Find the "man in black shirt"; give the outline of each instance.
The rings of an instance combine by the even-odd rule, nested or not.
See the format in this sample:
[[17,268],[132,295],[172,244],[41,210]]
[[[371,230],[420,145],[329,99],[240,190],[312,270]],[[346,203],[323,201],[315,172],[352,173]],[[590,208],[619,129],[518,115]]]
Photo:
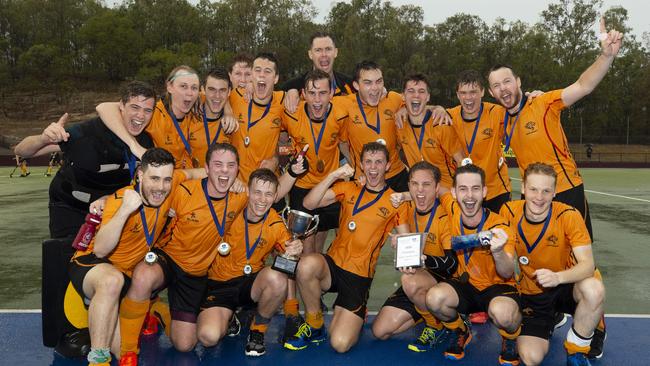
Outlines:
[[[49,220],[50,237],[58,240],[49,242],[44,248],[42,290],[43,307],[43,341],[46,346],[56,346],[57,351],[66,356],[77,356],[88,349],[89,339],[87,330],[79,332],[67,321],[63,308],[64,293],[69,282],[67,274],[67,266],[74,251],[71,243],[91,208],[101,215],[102,206],[95,201],[129,184],[135,172],[136,159],[130,152],[129,148],[97,118],[65,127],[68,117],[67,112],[55,123],[51,123],[41,134],[27,137],[16,146],[15,153],[25,158],[59,151],[63,153],[63,165],[52,180],[49,190]],[[146,83],[134,81],[128,84],[122,92],[120,107],[123,122],[128,131],[145,148],[154,147],[149,135],[142,133],[151,119],[156,98],[154,89]]]

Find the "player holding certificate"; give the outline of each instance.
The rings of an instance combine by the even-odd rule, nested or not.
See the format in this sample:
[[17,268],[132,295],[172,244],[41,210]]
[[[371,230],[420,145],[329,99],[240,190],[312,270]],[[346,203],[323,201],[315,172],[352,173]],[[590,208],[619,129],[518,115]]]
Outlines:
[[426,324],[420,336],[408,345],[408,349],[418,353],[426,351],[442,340],[445,333],[443,325],[426,308],[425,298],[427,291],[442,279],[451,277],[456,271],[458,264],[456,256],[450,245],[450,228],[447,214],[441,206],[436,197],[441,177],[440,169],[425,161],[420,161],[412,166],[409,173],[409,192],[414,201],[404,204],[408,206],[409,230],[415,233],[421,233],[425,236],[424,251],[424,268],[412,269],[402,269],[401,286],[387,299],[373,323],[372,331],[375,337],[384,340],[413,327],[421,318]]

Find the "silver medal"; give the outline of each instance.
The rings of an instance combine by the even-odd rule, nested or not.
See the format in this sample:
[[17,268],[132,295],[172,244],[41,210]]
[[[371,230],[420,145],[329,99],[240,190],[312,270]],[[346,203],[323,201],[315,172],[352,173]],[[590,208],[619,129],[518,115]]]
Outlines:
[[222,256],[227,256],[230,252],[231,247],[230,246],[227,242],[221,242],[218,247],[218,253]]
[[376,142],[381,144],[385,146],[386,146],[386,141],[384,139],[380,138],[376,140]]
[[250,138],[249,136],[245,136],[244,140],[244,144],[247,148],[250,144]]
[[461,162],[461,166],[463,166],[473,164],[473,162],[471,158],[467,157],[468,158],[464,158]]
[[243,273],[246,275],[250,275],[252,272],[252,266],[248,264],[246,264],[243,269]]
[[356,223],[354,221],[350,221],[348,225],[348,229],[351,231],[355,231],[356,227]]
[[520,256],[519,258],[519,262],[523,265],[527,265],[529,263],[529,259],[525,256]]
[[148,252],[147,252],[144,258],[145,263],[152,265],[157,262],[158,257],[157,254],[151,251],[150,251]]

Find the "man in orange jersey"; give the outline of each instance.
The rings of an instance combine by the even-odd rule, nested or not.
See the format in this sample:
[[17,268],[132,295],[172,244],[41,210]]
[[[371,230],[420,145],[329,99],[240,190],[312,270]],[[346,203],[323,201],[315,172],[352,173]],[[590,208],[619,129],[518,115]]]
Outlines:
[[449,345],[444,354],[447,359],[458,360],[464,357],[465,347],[472,337],[469,325],[459,315],[486,310],[502,337],[502,347],[499,361],[500,365],[519,365],[516,349],[516,340],[520,329],[521,315],[519,309],[519,296],[513,279],[515,250],[515,240],[506,220],[481,205],[488,191],[485,182],[485,174],[481,168],[471,163],[458,168],[455,174],[452,191],[444,194],[441,198],[442,204],[449,216],[451,227],[452,237],[488,231],[489,242],[477,248],[465,249],[457,251],[459,265],[458,278],[444,280],[429,290],[426,296],[427,307],[451,332]]
[[202,304],[202,309],[198,317],[198,339],[206,347],[215,346],[226,333],[230,318],[238,306],[257,306],[251,327],[244,353],[249,356],[262,356],[266,351],[264,336],[272,317],[287,296],[287,275],[264,265],[266,257],[275,249],[292,256],[299,256],[303,250],[301,240],[293,240],[279,215],[271,207],[276,199],[279,184],[278,179],[273,172],[267,169],[256,169],[249,178],[249,197],[248,204],[243,213],[237,217],[226,233],[224,240],[231,244],[231,252],[217,256],[211,265],[208,274],[208,288]]
[[563,89],[554,90],[532,100],[527,99],[521,92],[521,80],[508,65],[495,65],[488,74],[490,93],[507,111],[503,125],[506,150],[511,147],[516,156],[521,175],[530,163],[540,161],[552,165],[558,175],[556,200],[570,205],[580,210],[593,240],[592,227],[582,179],[571,153],[560,120],[561,111],[577,102],[592,92],[606,74],[620,49],[623,35],[615,30],[607,32],[603,17],[600,24],[602,53],[591,66],[571,85]]
[[[331,88],[335,96],[351,94],[355,92],[350,77],[334,70],[334,62],[338,55],[338,51],[331,33],[319,31],[312,34],[310,38],[310,47],[307,53],[309,58],[312,62],[312,70],[319,70],[329,74]],[[304,86],[304,81],[308,73],[305,73],[301,75],[285,82],[280,88],[288,93],[285,99],[285,106],[291,113],[295,112],[300,100],[300,91]]]
[[305,208],[303,204],[303,200],[310,190],[326,177],[330,173],[338,168],[340,159],[339,148],[342,129],[347,117],[347,100],[333,97],[329,75],[321,70],[313,70],[307,74],[303,82],[303,93],[305,100],[294,113],[284,110],[282,128],[287,131],[291,139],[295,150],[300,151],[308,144],[309,148],[304,155],[310,168],[305,174],[299,177],[290,192],[290,207],[313,215],[318,214],[320,219],[317,235],[305,239],[304,253],[322,252],[323,246],[328,230],[338,228],[338,223],[340,204],[336,202],[329,206],[312,210]]
[[237,55],[232,59],[228,73],[229,78],[231,85],[235,88],[242,88],[244,89],[248,86],[252,79],[252,70],[253,60],[251,56],[247,54],[241,54]]
[[203,87],[204,93],[199,113],[201,118],[193,120],[189,127],[189,132],[188,139],[193,155],[198,161],[200,166],[204,165],[206,153],[210,145],[216,142],[229,142],[229,135],[238,126],[235,120],[226,115],[226,107],[231,89],[231,85],[226,71],[221,68],[214,68],[207,73]]
[[508,174],[508,169],[501,146],[503,131],[501,125],[505,111],[501,106],[486,102],[481,102],[485,92],[479,72],[467,69],[460,74],[456,83],[456,95],[461,104],[448,110],[453,122],[453,127],[461,143],[465,155],[470,159],[472,164],[479,166],[484,170],[486,177],[487,195],[483,205],[492,211],[497,213],[503,204],[511,199],[511,186]]
[[241,162],[239,170],[239,179],[246,183],[252,171],[258,168],[267,168],[275,172],[278,164],[277,151],[278,141],[281,129],[281,121],[282,117],[284,92],[274,92],[273,89],[279,78],[279,67],[275,55],[271,53],[258,53],[253,62],[253,92],[252,97],[248,102],[244,96],[245,90],[241,89],[234,89],[230,94],[229,102],[232,108],[234,117],[238,120],[239,127],[231,136],[231,143],[238,150]]
[[401,148],[409,167],[420,161],[427,161],[439,168],[441,175],[440,184],[447,189],[451,189],[452,177],[457,165],[460,165],[464,157],[462,148],[452,127],[445,125],[434,125],[432,119],[432,112],[426,108],[430,97],[428,81],[423,74],[414,74],[406,77],[403,87],[403,96],[408,120],[397,127],[397,132]]
[[370,142],[378,142],[386,146],[390,156],[390,169],[386,174],[386,181],[391,188],[398,192],[408,191],[408,175],[405,165],[400,159],[397,149],[398,139],[395,122],[395,114],[399,109],[402,103],[402,98],[400,94],[393,92],[389,92],[385,95],[383,75],[379,65],[372,61],[362,61],[356,65],[353,84],[359,93],[342,97],[348,100],[349,107],[348,111],[349,117],[344,128],[344,135],[349,144],[350,156],[348,160],[355,169],[355,179],[361,175],[361,151],[364,145]]
[[443,339],[445,332],[444,327],[426,308],[425,298],[427,291],[442,279],[451,278],[458,266],[456,255],[451,249],[448,215],[440,205],[437,196],[441,173],[437,167],[425,161],[419,161],[412,165],[409,172],[409,192],[414,201],[409,204],[408,216],[410,233],[426,233],[426,242],[424,248],[425,260],[424,267],[418,270],[402,269],[401,282],[402,286],[387,299],[373,323],[372,330],[375,337],[383,340],[411,328],[420,320],[424,320],[425,326],[420,336],[413,342],[408,345],[408,349],[417,352],[425,352]]
[[565,346],[568,353],[567,365],[590,365],[587,356],[592,338],[603,312],[605,290],[599,275],[593,271],[595,266],[589,234],[580,214],[575,208],[560,202],[553,202],[557,174],[552,166],[544,163],[530,163],[525,170],[522,185],[525,200],[509,202],[500,211],[517,232],[516,248],[520,273],[518,280],[521,293],[523,316],[521,333],[517,341],[519,354],[524,364],[531,366],[541,364],[549,349],[549,341],[554,329],[554,313],[559,312],[572,314],[574,322],[566,337]]
[[118,355],[120,337],[117,328],[118,303],[128,288],[133,269],[145,256],[162,233],[168,214],[170,202],[167,198],[172,189],[191,173],[174,173],[174,160],[170,153],[160,148],[153,148],[143,154],[141,168],[137,171],[138,183],[121,189],[109,196],[104,208],[99,231],[86,250],[76,252],[69,266],[69,273],[73,286],[85,299],[88,309],[88,319],[91,341],[91,349],[87,359],[91,365],[109,365],[111,360],[110,347]]
[[306,322],[301,326],[296,334],[285,341],[284,347],[293,350],[305,349],[310,343],[320,343],[327,338],[320,301],[321,292],[338,292],[334,305],[334,314],[329,330],[331,334],[330,343],[335,350],[340,353],[347,352],[358,340],[366,312],[366,304],[380,249],[392,229],[396,228],[399,233],[406,233],[408,229],[406,214],[407,209],[406,204],[395,209],[390,202],[390,195],[394,192],[385,182],[385,174],[390,168],[390,157],[386,146],[377,142],[372,142],[365,145],[361,151],[361,166],[366,177],[366,183],[362,186],[354,182],[337,182],[353,175],[355,171],[347,164],[330,173],[327,177],[312,189],[303,202],[306,208],[313,209],[326,206],[336,201],[341,202],[341,228],[326,254],[314,253],[303,256],[300,261],[296,273],[296,280],[305,306]]

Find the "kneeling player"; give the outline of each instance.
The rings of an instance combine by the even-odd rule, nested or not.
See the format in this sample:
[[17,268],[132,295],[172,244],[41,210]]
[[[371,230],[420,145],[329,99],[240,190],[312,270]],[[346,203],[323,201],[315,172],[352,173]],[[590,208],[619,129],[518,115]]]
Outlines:
[[440,279],[449,278],[455,273],[458,263],[455,253],[451,250],[450,237],[450,229],[447,214],[437,200],[438,187],[441,177],[440,169],[425,161],[419,161],[412,166],[409,173],[409,192],[414,201],[409,204],[409,227],[411,232],[425,232],[427,236],[424,252],[426,256],[425,267],[417,270],[404,270],[401,279],[402,286],[387,299],[373,323],[372,330],[375,337],[383,340],[402,332],[412,327],[422,318],[425,322],[425,326],[421,334],[415,341],[408,345],[408,349],[417,352],[424,352],[440,341],[445,332],[442,325],[426,308],[425,298],[427,291],[437,283]]
[[291,256],[301,255],[302,249],[302,241],[293,239],[278,214],[271,207],[277,198],[278,178],[269,169],[258,169],[251,174],[249,180],[249,199],[248,204],[242,215],[237,216],[223,240],[230,244],[232,249],[228,254],[216,256],[208,272],[208,289],[198,319],[198,339],[205,346],[215,346],[225,334],[231,317],[235,309],[240,306],[257,305],[257,310],[253,320],[244,353],[249,356],[262,356],[265,352],[264,334],[272,317],[286,298],[288,278],[286,274],[264,266],[265,259],[274,248]]
[[503,217],[509,218],[512,226],[516,225],[518,238],[516,248],[521,275],[520,285],[523,314],[521,335],[518,339],[519,356],[526,365],[539,365],[549,350],[549,339],[554,329],[553,315],[557,312],[573,314],[573,324],[566,337],[565,346],[568,353],[568,365],[590,365],[587,356],[595,329],[602,315],[605,292],[602,282],[594,272],[594,261],[589,233],[579,211],[568,205],[553,200],[555,193],[557,175],[552,166],[541,163],[532,163],[525,169],[522,190],[526,200],[509,202],[501,210]]
[[110,365],[111,357],[109,347],[112,342],[114,354],[119,354],[119,329],[117,325],[118,306],[120,297],[125,295],[132,272],[137,263],[141,262],[148,250],[161,233],[169,210],[169,201],[167,197],[174,186],[186,177],[180,172],[172,178],[174,170],[174,158],[165,149],[153,148],[142,155],[142,167],[138,172],[138,184],[120,189],[108,198],[103,212],[101,226],[96,236],[85,251],[77,251],[71,262],[69,270],[71,281],[76,290],[86,298],[85,302],[89,304],[88,320],[91,339],[91,350],[87,358],[90,364]]
[[457,251],[460,275],[458,279],[445,280],[429,290],[426,297],[427,308],[451,331],[449,346],[444,354],[447,359],[457,360],[463,358],[465,347],[472,337],[468,324],[462,320],[459,314],[487,311],[502,336],[502,349],[499,359],[500,365],[518,365],[519,361],[516,350],[516,340],[520,329],[521,315],[519,309],[519,296],[512,277],[514,272],[514,237],[511,233],[506,220],[482,206],[487,190],[484,171],[478,166],[470,164],[458,168],[454,177],[452,191],[443,195],[441,201],[450,218],[452,236],[464,235],[486,231],[492,233],[488,245]]

